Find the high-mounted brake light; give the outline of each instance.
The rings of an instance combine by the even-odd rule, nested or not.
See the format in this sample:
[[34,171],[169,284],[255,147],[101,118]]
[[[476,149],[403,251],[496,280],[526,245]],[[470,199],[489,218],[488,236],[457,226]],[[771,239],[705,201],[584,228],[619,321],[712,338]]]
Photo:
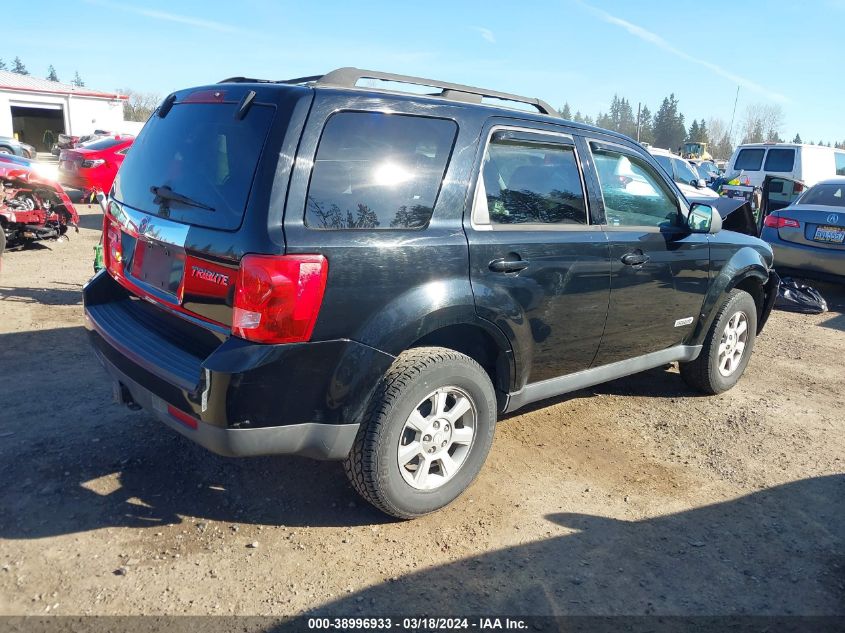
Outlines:
[[320,308],[327,280],[328,262],[322,255],[293,255],[277,256],[247,255],[242,258],[237,277],[233,304],[232,333],[244,339],[264,343],[280,343],[303,342],[310,339]]
[[800,223],[794,219],[772,215],[768,215],[764,220],[764,224],[766,227],[778,229],[783,228],[800,228]]

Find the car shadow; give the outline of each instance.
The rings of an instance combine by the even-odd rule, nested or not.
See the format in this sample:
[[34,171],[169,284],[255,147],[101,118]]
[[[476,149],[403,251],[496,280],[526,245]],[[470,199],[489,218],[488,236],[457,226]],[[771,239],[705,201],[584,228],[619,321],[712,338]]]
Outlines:
[[[0,538],[30,539],[112,527],[157,527],[184,522],[185,517],[279,526],[344,526],[381,524],[390,520],[360,500],[347,481],[340,463],[289,457],[225,458],[209,452],[169,429],[144,411],[133,412],[112,402],[111,384],[91,351],[84,327],[0,334],[0,476],[9,485],[0,486]],[[39,294],[13,289],[19,295],[41,298]]]
[[96,206],[96,212],[91,213],[79,214],[79,228],[100,231],[102,230],[103,222],[103,215],[100,211],[98,206]]
[[561,535],[468,558],[385,582],[314,609],[314,616],[391,615],[521,614],[526,615],[637,615],[660,614],[689,615],[845,615],[845,474],[800,480],[721,503],[641,520],[623,520],[601,516],[561,513],[544,517]]
[[28,303],[36,303],[44,305],[58,306],[63,305],[70,306],[82,304],[82,287],[78,286],[67,289],[59,288],[36,288],[0,286],[0,301]]

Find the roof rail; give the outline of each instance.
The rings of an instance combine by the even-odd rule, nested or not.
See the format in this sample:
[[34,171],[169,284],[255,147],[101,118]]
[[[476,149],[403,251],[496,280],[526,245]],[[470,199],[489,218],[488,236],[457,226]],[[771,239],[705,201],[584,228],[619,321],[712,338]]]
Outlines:
[[559,116],[558,112],[551,106],[543,100],[459,84],[430,79],[384,72],[360,69],[352,67],[345,67],[331,71],[315,81],[317,85],[326,85],[352,88],[357,86],[357,82],[362,79],[373,79],[429,87],[439,88],[441,92],[433,96],[454,100],[473,103],[481,103],[484,97],[527,104],[535,107],[540,113],[552,116]]
[[331,71],[324,75],[310,76],[276,81],[237,77],[228,78],[218,83],[271,83],[300,84],[311,83],[315,85],[354,88],[361,79],[372,79],[440,89],[440,93],[434,93],[429,95],[456,101],[481,104],[484,98],[491,98],[534,106],[542,114],[559,117],[559,113],[548,103],[538,98],[533,98],[464,85],[417,77],[348,67],[344,67]]

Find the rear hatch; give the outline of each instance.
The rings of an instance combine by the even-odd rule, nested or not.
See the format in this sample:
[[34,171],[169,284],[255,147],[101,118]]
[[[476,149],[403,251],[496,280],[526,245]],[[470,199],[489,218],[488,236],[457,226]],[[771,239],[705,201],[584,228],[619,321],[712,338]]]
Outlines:
[[124,160],[109,198],[104,226],[104,256],[109,273],[132,293],[180,314],[225,327],[232,324],[232,297],[241,257],[248,252],[278,254],[284,251],[283,237],[268,230],[268,207],[281,145],[302,130],[288,130],[293,108],[307,90],[302,88],[249,84],[226,84],[172,94],[148,121]]

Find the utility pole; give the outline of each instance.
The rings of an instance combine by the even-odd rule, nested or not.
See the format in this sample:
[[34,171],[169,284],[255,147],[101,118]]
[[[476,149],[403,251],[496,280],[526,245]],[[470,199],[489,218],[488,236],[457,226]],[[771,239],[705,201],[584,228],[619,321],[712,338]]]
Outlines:
[[639,144],[640,141],[640,130],[641,108],[641,102],[638,102],[637,120],[636,133],[636,139]]
[[732,117],[729,129],[728,139],[733,145],[732,134],[732,130],[738,101],[739,91],[740,88],[738,84],[736,95],[735,102],[733,110]]

